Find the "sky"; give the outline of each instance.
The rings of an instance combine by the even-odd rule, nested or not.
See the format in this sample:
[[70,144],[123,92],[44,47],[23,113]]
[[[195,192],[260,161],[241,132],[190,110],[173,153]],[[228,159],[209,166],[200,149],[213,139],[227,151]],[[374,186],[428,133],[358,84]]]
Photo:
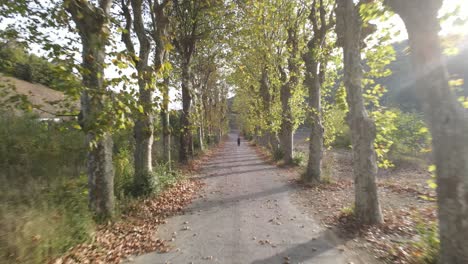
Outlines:
[[[461,34],[468,34],[468,0],[444,0],[443,5],[439,13],[439,17],[442,17],[448,13],[451,13],[459,7],[459,11],[457,16],[451,16],[445,21],[441,22],[441,28],[440,35]],[[405,27],[403,21],[396,14],[389,22],[392,28],[396,34],[394,40],[397,41],[401,41],[407,39],[407,35]],[[4,19],[0,18],[0,30],[5,28],[9,24],[14,23],[14,20],[10,19]],[[455,26],[457,20],[467,22],[462,25]],[[32,47],[35,53],[41,53],[39,47]],[[53,34],[51,37],[54,38]]]
[[[468,34],[468,4],[468,0],[444,0],[443,5],[439,12],[439,17],[443,18],[446,14],[454,12],[458,7],[459,9],[458,15],[449,17],[446,21],[442,21],[440,35],[460,34]],[[395,39],[395,41],[400,41],[404,40],[408,38],[405,27],[403,22],[399,16],[395,15],[391,20],[390,23],[394,24],[394,30],[401,32]],[[457,20],[463,21],[467,22],[460,26],[455,25]]]
[[[452,16],[441,23],[441,28],[440,35],[461,34],[468,35],[468,4],[468,0],[445,0],[439,13],[439,17],[443,18],[446,14],[451,13],[459,7],[459,11],[457,16]],[[393,40],[398,42],[407,39],[407,33],[403,21],[396,15],[387,22],[388,24],[383,26],[387,27],[390,26],[394,36]],[[117,69],[114,67],[107,68],[105,73],[107,78],[113,78],[118,77]],[[0,18],[0,30],[6,28],[7,25],[15,22],[13,19],[4,19]],[[179,92],[176,86],[170,91],[171,98],[180,98]],[[40,55],[44,55],[39,46],[37,45],[32,45],[31,48],[32,52]],[[170,108],[175,109],[180,108],[180,102],[172,100]],[[54,34],[50,37],[59,40],[61,34]],[[456,21],[463,21],[467,22],[461,25],[457,25]],[[131,74],[132,70],[124,70],[124,74]],[[468,43],[464,43],[464,48],[468,48]]]

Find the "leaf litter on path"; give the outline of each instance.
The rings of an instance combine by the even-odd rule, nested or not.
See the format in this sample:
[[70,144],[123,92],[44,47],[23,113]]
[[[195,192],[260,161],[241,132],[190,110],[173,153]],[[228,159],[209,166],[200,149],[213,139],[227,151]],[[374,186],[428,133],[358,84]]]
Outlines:
[[154,251],[163,252],[167,252],[171,250],[167,242],[156,237],[156,230],[158,225],[165,223],[165,219],[169,216],[182,212],[183,208],[191,202],[195,195],[196,191],[200,189],[202,185],[199,180],[185,180],[176,184],[156,197],[144,199],[137,202],[133,203],[123,215],[121,220],[113,223],[109,223],[98,226],[92,242],[78,245],[69,250],[65,255],[49,262],[55,264],[90,263],[119,263],[128,257]]

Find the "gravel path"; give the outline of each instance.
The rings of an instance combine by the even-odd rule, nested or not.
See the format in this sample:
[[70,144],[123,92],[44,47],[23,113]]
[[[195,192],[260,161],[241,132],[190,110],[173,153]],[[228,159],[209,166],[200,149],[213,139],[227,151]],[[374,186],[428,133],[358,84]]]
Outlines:
[[350,251],[329,231],[324,229],[313,219],[292,203],[291,196],[295,188],[282,174],[282,170],[265,162],[258,157],[253,148],[244,142],[238,148],[235,134],[230,134],[228,141],[212,160],[206,164],[200,177],[206,184],[202,195],[191,204],[184,215],[179,215],[168,219],[168,223],[159,227],[158,233],[161,238],[171,240],[174,247],[169,253],[151,253],[134,258],[134,263],[209,263],[270,264],[279,263],[355,264],[363,263],[356,254]]

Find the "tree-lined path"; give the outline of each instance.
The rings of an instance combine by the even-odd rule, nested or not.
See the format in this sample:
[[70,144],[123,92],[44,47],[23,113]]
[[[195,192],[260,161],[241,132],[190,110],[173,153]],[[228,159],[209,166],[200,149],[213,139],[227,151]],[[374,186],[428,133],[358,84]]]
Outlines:
[[235,134],[230,134],[228,140],[213,159],[207,163],[200,177],[206,184],[203,195],[192,203],[185,214],[168,219],[168,224],[159,227],[158,236],[168,240],[175,238],[172,243],[175,248],[168,253],[151,253],[136,258],[134,263],[258,263],[318,263],[322,264],[363,263],[353,254],[337,243],[331,232],[323,229],[317,221],[307,216],[292,203],[290,195],[294,187],[283,174],[283,170],[266,163],[256,153],[254,149],[244,141],[238,148]]
[[[95,263],[118,264],[132,256],[137,263],[331,263],[468,264],[468,63],[468,0],[49,0],[0,1],[0,263],[49,263],[62,264]],[[287,166],[286,170],[265,162],[247,142],[258,145],[273,162]],[[216,157],[203,156],[216,147]],[[237,141],[240,132],[245,138],[239,147]]]

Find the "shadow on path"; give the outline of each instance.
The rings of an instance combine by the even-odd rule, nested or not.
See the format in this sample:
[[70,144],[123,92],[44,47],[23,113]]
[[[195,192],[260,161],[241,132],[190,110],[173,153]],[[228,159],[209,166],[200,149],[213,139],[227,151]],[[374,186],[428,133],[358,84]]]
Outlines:
[[[280,252],[275,255],[268,258],[253,261],[251,264],[260,264],[283,263],[304,263],[307,261],[311,261],[318,264],[325,263],[332,263],[321,259],[321,255],[327,254],[327,252],[332,250],[337,251],[336,246],[343,243],[343,242],[333,244],[327,241],[335,240],[333,239],[329,238],[335,236],[327,230],[322,232],[321,231],[320,236],[305,243],[300,244],[296,244],[292,247]],[[289,258],[287,262],[285,262],[285,258]],[[336,254],[336,252],[332,253],[330,254]]]
[[279,187],[259,192],[242,195],[223,199],[205,201],[201,204],[195,205],[189,209],[194,211],[201,210],[207,210],[212,209],[218,207],[227,207],[244,200],[255,200],[259,198],[265,197],[281,193],[286,192],[291,189],[290,184],[286,184]]
[[231,176],[253,172],[259,172],[275,170],[275,168],[257,168],[259,169],[244,170],[227,172],[225,173],[214,173],[204,176],[197,177],[200,179],[206,179],[220,177]]
[[253,161],[257,159],[256,157],[250,157],[252,158],[244,157],[247,159],[225,159],[219,160],[221,159],[216,159],[216,162],[209,162],[205,163],[206,166],[221,165],[225,164],[227,162],[238,162]]

